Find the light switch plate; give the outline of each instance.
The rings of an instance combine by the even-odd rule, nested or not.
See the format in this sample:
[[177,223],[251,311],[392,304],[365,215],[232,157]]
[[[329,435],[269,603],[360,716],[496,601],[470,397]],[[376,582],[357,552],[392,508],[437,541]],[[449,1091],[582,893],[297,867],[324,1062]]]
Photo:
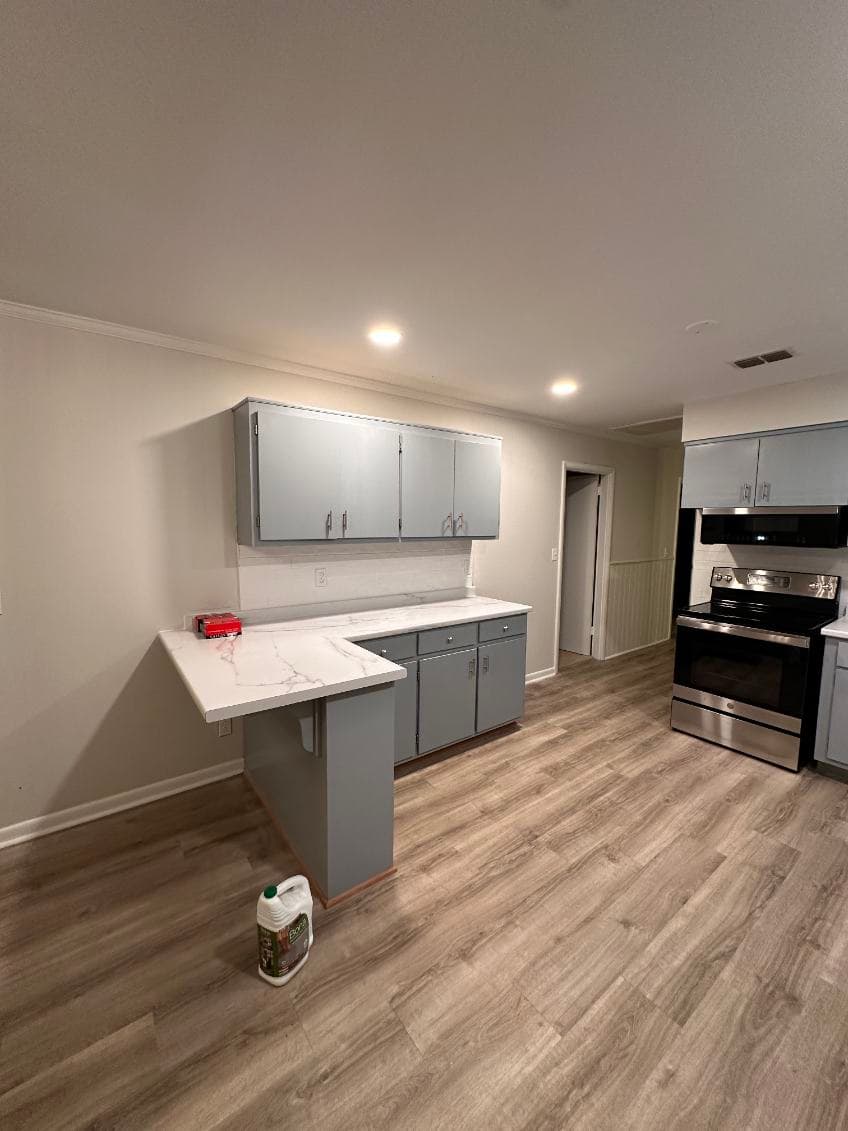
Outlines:
[[223,719],[218,722],[218,737],[226,737],[232,734],[232,719]]
[[315,580],[315,587],[326,587],[328,582],[327,575],[327,571],[325,567],[315,568],[314,574]]

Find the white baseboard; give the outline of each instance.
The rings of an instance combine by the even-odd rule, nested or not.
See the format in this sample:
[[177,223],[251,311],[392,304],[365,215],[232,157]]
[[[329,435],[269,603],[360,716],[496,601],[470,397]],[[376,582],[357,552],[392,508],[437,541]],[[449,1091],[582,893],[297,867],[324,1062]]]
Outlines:
[[244,764],[241,758],[144,786],[102,799],[86,803],[18,823],[0,829],[0,848],[28,841],[57,831],[88,822],[128,809],[137,807],[173,795],[235,776],[243,772]]
[[623,656],[655,646],[670,640],[670,634],[656,640],[645,644],[641,644],[634,647],[618,652],[612,653],[604,658],[607,660]]
[[525,684],[528,684],[553,677],[557,674],[557,670],[555,667],[551,667],[527,674],[525,678]]

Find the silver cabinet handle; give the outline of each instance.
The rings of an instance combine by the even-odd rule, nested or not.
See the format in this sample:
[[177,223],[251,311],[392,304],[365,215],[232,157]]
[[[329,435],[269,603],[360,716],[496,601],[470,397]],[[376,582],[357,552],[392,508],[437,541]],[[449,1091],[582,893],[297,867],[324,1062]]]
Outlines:
[[326,523],[325,521],[327,535],[331,534],[333,523],[333,513],[331,509],[327,514]]
[[447,643],[449,643],[453,642],[454,638],[453,635],[449,635],[447,638]]
[[446,518],[446,523],[449,531],[452,535],[454,532],[454,526],[453,513],[449,512]]
[[460,528],[464,529],[465,524],[464,515],[465,514],[461,513],[457,517],[456,522],[456,526],[455,528],[457,532],[461,529]]
[[762,500],[767,502],[770,498],[770,483],[764,483],[762,486]]
[[342,529],[343,537],[347,533],[348,520],[348,513],[346,509],[342,516]]
[[508,631],[510,626],[508,624],[504,624],[502,627],[502,631],[506,632]]
[[380,651],[380,655],[382,656],[386,656],[387,654],[387,649],[383,647]]
[[474,677],[476,670],[476,661],[477,660],[473,659],[469,661],[468,669],[469,679]]
[[743,502],[751,502],[751,484],[747,484],[747,483],[742,485],[741,497]]
[[489,669],[489,656],[484,656],[482,663],[482,673],[488,673]]

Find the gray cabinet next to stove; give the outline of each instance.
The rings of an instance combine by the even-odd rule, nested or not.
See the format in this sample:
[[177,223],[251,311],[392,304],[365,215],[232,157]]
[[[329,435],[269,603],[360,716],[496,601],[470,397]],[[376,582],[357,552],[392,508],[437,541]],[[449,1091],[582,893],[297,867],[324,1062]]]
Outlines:
[[848,771],[848,643],[829,637],[825,642],[824,656],[814,757],[817,762]]

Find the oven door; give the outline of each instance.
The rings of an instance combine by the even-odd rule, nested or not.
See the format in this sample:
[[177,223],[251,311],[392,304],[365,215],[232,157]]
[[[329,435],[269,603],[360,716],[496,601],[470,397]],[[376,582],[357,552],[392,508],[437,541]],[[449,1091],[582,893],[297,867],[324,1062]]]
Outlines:
[[799,733],[803,712],[809,662],[809,638],[703,620],[685,615],[678,617],[674,673],[675,695],[763,723]]

